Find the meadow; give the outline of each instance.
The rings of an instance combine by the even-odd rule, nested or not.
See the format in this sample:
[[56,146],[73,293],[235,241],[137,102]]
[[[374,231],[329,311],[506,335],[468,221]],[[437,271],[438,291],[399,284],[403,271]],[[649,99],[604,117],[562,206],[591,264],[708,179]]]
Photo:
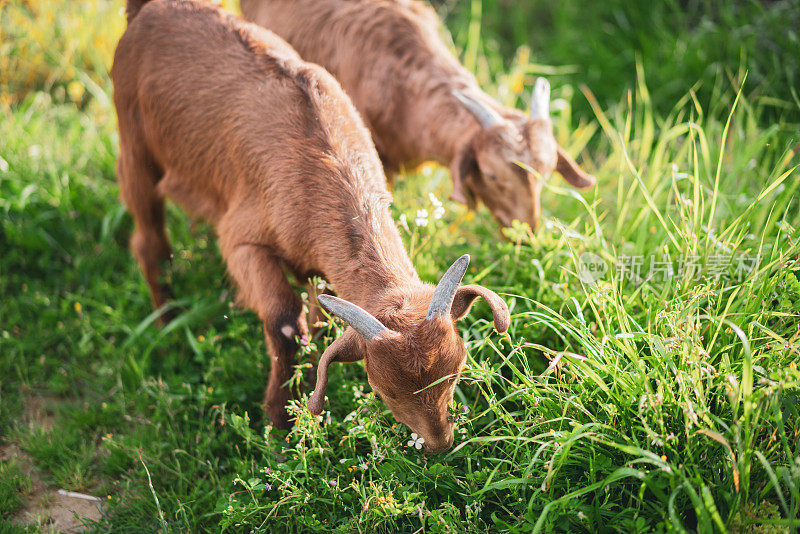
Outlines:
[[[0,0],[0,532],[50,532],[46,507],[28,514],[35,491],[27,464],[47,487],[101,496],[104,513],[86,526],[94,532],[732,532],[784,533],[800,531],[800,262],[798,40],[800,2],[687,2],[519,3],[490,0],[433,2],[453,36],[453,47],[489,93],[508,105],[525,106],[535,76],[547,75],[553,87],[553,118],[557,139],[599,179],[596,189],[579,195],[554,175],[543,194],[544,225],[536,234],[519,225],[501,232],[484,207],[473,213],[450,201],[448,170],[428,163],[395,181],[393,213],[420,275],[431,283],[461,253],[473,256],[465,283],[480,283],[502,294],[513,318],[507,335],[496,334],[484,303],[459,325],[471,356],[456,392],[456,444],[448,453],[426,456],[408,445],[409,435],[368,387],[362,365],[333,366],[325,417],[310,416],[303,396],[292,409],[298,421],[289,433],[275,431],[259,407],[269,368],[261,327],[254,313],[236,308],[211,229],[170,206],[168,228],[176,257],[169,274],[175,293],[176,320],[159,329],[140,270],[126,247],[133,223],[118,200],[115,168],[118,140],[108,72],[124,19],[121,0]],[[313,354],[337,336],[342,324],[331,322],[312,341],[298,363],[296,380],[301,380]]]

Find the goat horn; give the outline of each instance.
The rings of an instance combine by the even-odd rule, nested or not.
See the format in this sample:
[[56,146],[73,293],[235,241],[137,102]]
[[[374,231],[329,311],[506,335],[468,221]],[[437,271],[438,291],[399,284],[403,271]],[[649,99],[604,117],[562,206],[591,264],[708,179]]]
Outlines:
[[482,102],[470,96],[459,90],[454,90],[452,94],[456,97],[459,101],[472,115],[477,121],[483,129],[488,129],[498,124],[505,122],[502,116],[494,109]]
[[469,264],[470,260],[470,256],[466,254],[456,260],[448,269],[439,282],[435,290],[428,309],[426,317],[429,320],[439,316],[443,317],[450,316],[452,306],[457,290]]
[[317,297],[326,310],[335,315],[343,320],[361,335],[366,341],[370,341],[390,331],[378,319],[362,308],[345,300],[326,294],[322,294]]
[[535,119],[538,118],[549,118],[550,84],[545,78],[539,77],[536,82],[532,94],[530,110],[530,116]]

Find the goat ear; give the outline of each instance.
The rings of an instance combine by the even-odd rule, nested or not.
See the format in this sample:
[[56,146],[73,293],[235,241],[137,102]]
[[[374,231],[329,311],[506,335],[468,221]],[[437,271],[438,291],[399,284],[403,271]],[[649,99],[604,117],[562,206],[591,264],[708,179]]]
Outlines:
[[465,316],[469,311],[476,298],[481,297],[486,301],[492,311],[495,328],[499,333],[505,333],[508,329],[510,325],[510,315],[509,310],[505,302],[494,292],[480,285],[465,285],[458,288],[452,305],[451,314],[453,320],[459,320]]
[[449,199],[466,205],[472,210],[475,206],[475,202],[467,187],[467,182],[473,178],[477,173],[477,162],[474,150],[469,143],[459,150],[451,163],[450,168],[453,189]]
[[559,146],[557,149],[558,155],[556,171],[560,173],[567,182],[574,187],[580,189],[591,189],[596,183],[596,178],[579,168],[576,162],[568,155],[564,149]]
[[361,360],[365,357],[364,339],[350,326],[340,337],[330,344],[321,357],[317,369],[317,378],[315,388],[308,401],[308,408],[311,413],[317,415],[322,414],[328,381],[328,368],[331,362],[353,362]]

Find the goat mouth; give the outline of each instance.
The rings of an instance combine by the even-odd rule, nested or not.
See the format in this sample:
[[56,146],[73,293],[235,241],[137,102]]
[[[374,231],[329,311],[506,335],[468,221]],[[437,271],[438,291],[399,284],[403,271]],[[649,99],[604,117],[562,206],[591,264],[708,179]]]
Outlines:
[[444,445],[430,446],[426,444],[421,451],[429,455],[445,453],[452,447],[452,442]]
[[500,214],[493,214],[495,219],[499,224],[503,228],[512,228],[515,220],[522,222],[528,222],[518,217],[514,217],[506,214]]

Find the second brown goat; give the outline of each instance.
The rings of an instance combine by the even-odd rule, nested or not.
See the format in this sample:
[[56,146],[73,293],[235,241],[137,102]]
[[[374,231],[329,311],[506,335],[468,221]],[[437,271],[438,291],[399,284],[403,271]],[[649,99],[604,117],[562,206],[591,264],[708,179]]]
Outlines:
[[537,228],[541,218],[540,196],[544,181],[555,170],[574,187],[585,189],[595,185],[595,178],[584,172],[555,141],[549,114],[550,87],[545,79],[539,79],[533,91],[530,114],[502,106],[480,89],[474,76],[458,62],[438,34],[439,19],[431,8],[416,0],[240,0],[244,17],[265,27],[288,41],[305,60],[320,64],[336,77],[366,121],[388,172],[396,172],[400,167],[428,160],[437,160],[450,166],[453,188],[452,199],[472,206],[479,199],[486,205],[502,225],[509,226],[515,218]]
[[164,197],[179,203],[188,213],[213,223],[230,276],[239,288],[239,300],[259,314],[272,363],[265,399],[273,424],[284,429],[291,423],[285,406],[291,395],[285,385],[291,376],[297,350],[308,330],[303,303],[286,279],[285,269],[302,279],[321,274],[341,298],[323,294],[318,301],[350,326],[320,356],[316,387],[308,405],[313,413],[323,412],[329,363],[364,360],[369,384],[385,401],[396,418],[424,438],[427,452],[443,451],[453,443],[453,427],[447,413],[457,379],[465,363],[466,351],[454,323],[466,314],[477,297],[484,297],[491,308],[496,329],[504,333],[509,327],[509,309],[495,293],[478,285],[459,286],[470,258],[459,257],[435,287],[421,282],[411,263],[389,211],[391,201],[380,161],[366,128],[339,84],[322,68],[302,61],[291,47],[270,32],[242,21],[207,3],[183,0],[128,1],[128,26],[116,50],[112,74],[120,137],[118,172],[121,197],[135,220],[131,247],[140,264],[156,307],[164,305],[169,290],[161,279],[161,263],[172,257],[164,226]]

